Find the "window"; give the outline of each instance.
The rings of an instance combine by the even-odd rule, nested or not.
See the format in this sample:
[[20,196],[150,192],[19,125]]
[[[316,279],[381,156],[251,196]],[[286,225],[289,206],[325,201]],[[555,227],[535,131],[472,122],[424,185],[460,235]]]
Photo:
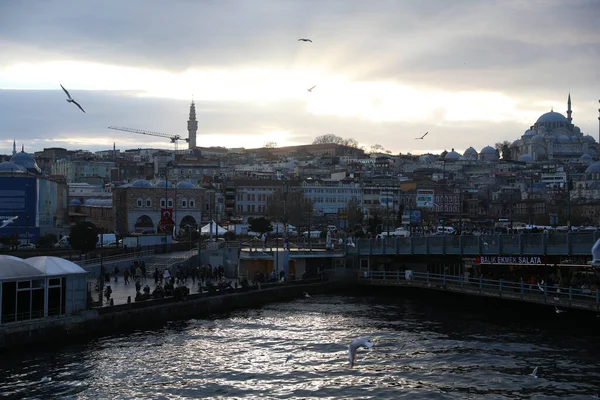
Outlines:
[[142,207],[142,200],[143,199],[139,198],[137,200],[137,207]]
[[164,208],[165,206],[166,208],[166,202],[165,198],[161,198],[160,201],[160,207]]
[[150,198],[146,198],[146,207],[151,207],[152,205],[152,200]]
[[181,207],[186,208],[187,206],[187,201],[186,199],[182,199],[181,202]]
[[195,201],[193,200],[189,200],[189,206],[190,208],[194,208],[195,206]]
[[167,207],[173,207],[173,199],[171,198],[170,197],[167,201]]

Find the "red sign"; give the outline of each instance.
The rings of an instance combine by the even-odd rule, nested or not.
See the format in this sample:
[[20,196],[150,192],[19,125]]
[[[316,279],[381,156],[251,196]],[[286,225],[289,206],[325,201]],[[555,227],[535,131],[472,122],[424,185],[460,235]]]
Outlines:
[[172,223],[172,218],[173,210],[172,208],[161,208],[161,221],[171,221]]

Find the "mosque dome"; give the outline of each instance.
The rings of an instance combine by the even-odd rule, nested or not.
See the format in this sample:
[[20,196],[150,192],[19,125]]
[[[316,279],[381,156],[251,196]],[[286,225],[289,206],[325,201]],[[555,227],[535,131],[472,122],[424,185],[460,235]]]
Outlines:
[[81,202],[79,199],[72,199],[69,203],[70,206],[81,206],[82,203]]
[[577,143],[579,142],[579,138],[575,135],[573,135],[570,137],[570,141],[573,143]]
[[531,155],[526,153],[519,156],[519,161],[524,162],[532,162],[533,160]]
[[16,164],[13,162],[7,161],[9,162],[4,162],[0,163],[0,173],[4,172],[19,173],[24,173],[28,171],[25,168],[20,165]]
[[564,135],[559,135],[557,139],[559,143],[568,143],[570,140],[568,136]]
[[521,143],[520,142],[519,140],[515,140],[515,142],[514,140],[511,146],[517,146]]
[[452,160],[456,160],[460,159],[461,155],[452,149],[450,153],[449,151],[445,156],[444,159]]
[[590,143],[594,143],[595,141],[595,140],[592,136],[588,135],[584,135],[586,136],[583,136],[582,140],[585,142]]
[[559,113],[552,111],[547,113],[546,113],[539,117],[536,123],[538,124],[541,123],[552,123],[556,122],[561,123],[567,123],[568,121],[566,117]]
[[496,151],[493,147],[489,146],[485,146],[481,151],[480,154],[495,154],[496,152]]
[[138,180],[137,180],[132,183],[131,187],[140,188],[151,188],[153,187],[152,183],[146,180],[140,179]]
[[540,133],[544,133],[548,131],[547,130],[546,126],[541,126],[538,128],[538,132]]
[[167,188],[172,188],[173,186],[170,182],[163,180],[158,180],[154,185],[154,187],[163,187],[164,189],[165,185]]
[[544,138],[543,136],[538,134],[539,135],[536,135],[531,139],[533,143],[542,143],[544,142]]
[[182,189],[193,189],[196,187],[191,181],[187,180],[184,180],[177,183],[176,187]]
[[595,174],[600,173],[600,161],[597,161],[588,166],[589,167],[585,170],[585,174]]
[[534,129],[530,129],[526,131],[525,132],[523,135],[525,137],[535,136],[537,133]]
[[590,154],[584,153],[579,159],[579,161],[586,164],[590,164],[593,162],[593,158]]
[[17,153],[11,157],[10,162],[21,166],[29,172],[36,174],[41,174],[41,170],[37,164],[33,156],[23,151]]
[[465,150],[464,155],[465,156],[477,156],[478,154],[476,150],[473,147],[469,147],[469,148]]
[[573,129],[573,133],[578,134],[582,133],[581,132],[581,130],[578,126],[574,126]]

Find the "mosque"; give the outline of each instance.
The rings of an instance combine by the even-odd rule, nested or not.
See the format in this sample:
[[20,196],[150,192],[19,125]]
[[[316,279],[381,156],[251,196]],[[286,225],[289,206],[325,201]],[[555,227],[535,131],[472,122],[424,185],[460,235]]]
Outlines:
[[589,162],[600,154],[600,146],[592,136],[583,134],[578,126],[572,123],[571,97],[569,93],[567,104],[567,117],[552,110],[540,116],[534,125],[524,132],[520,139],[513,142],[510,148],[512,159],[527,162],[552,160],[567,161],[584,161]]
[[[514,141],[510,147],[510,159],[525,162],[533,162],[554,160],[558,161],[581,162],[585,164],[591,164],[600,154],[600,145],[592,136],[583,134],[578,126],[572,123],[571,97],[569,93],[567,103],[567,117],[552,110],[540,116],[534,124],[519,139]],[[461,155],[453,149],[445,155],[445,160],[498,161],[499,155],[494,147],[486,146],[479,153],[471,146]]]

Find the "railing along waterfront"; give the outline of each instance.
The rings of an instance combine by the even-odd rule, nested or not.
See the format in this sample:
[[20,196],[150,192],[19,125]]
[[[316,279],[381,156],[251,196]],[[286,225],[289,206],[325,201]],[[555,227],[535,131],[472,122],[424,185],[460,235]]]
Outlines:
[[495,280],[480,277],[476,278],[443,274],[434,274],[427,272],[416,272],[412,271],[408,274],[404,271],[360,271],[358,278],[359,282],[374,285],[388,285],[411,286],[471,294],[484,296],[510,299],[550,305],[558,307],[562,306],[583,309],[600,309],[600,289],[585,289],[574,287],[547,286],[547,283],[541,284],[531,284],[523,281]]
[[146,250],[144,251],[134,251],[127,253],[119,254],[111,256],[94,258],[77,261],[76,263],[82,267],[94,265],[99,265],[102,263],[106,264],[128,260],[133,259],[138,259],[152,256],[155,254],[154,250]]
[[352,245],[343,245],[347,255],[382,255],[407,254],[472,255],[496,255],[500,254],[537,255],[590,255],[592,247],[596,240],[600,238],[600,231],[592,232],[542,233],[496,234],[466,235],[418,236],[389,238],[383,239],[356,239]]

